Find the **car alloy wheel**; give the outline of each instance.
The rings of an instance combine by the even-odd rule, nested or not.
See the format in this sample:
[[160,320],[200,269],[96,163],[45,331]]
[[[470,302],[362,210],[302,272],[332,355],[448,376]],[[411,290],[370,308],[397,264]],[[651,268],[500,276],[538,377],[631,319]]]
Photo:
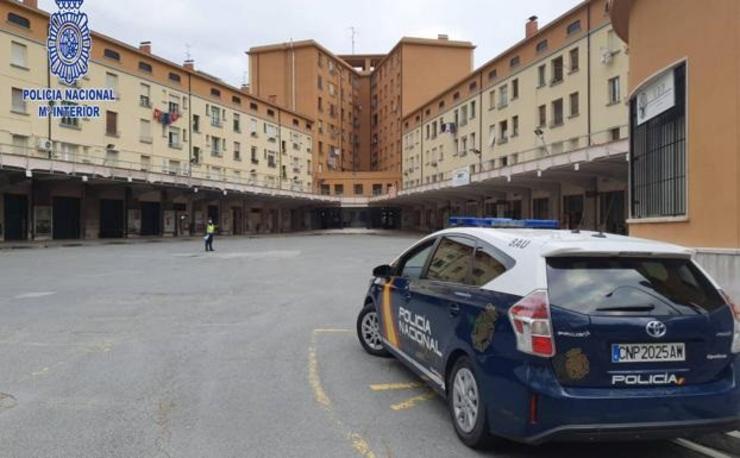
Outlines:
[[376,312],[372,311],[373,312],[366,313],[362,319],[361,324],[361,335],[367,346],[373,350],[378,351],[384,350],[380,334],[378,317]]
[[460,430],[469,435],[475,428],[479,413],[480,407],[478,389],[476,381],[471,371],[467,368],[463,367],[456,373],[453,385],[453,398],[454,418]]

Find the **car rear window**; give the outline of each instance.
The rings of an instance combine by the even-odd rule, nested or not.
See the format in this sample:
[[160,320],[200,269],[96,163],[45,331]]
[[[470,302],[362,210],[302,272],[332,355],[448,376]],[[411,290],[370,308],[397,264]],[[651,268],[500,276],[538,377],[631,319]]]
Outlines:
[[653,315],[683,315],[710,312],[724,305],[722,298],[706,277],[688,259],[593,257],[557,258],[547,259],[547,271],[550,305],[587,314],[636,313],[649,313]]

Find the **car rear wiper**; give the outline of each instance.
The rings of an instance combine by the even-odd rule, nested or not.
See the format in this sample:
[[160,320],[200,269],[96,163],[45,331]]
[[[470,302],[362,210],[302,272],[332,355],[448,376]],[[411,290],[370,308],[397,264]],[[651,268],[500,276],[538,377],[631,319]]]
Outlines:
[[651,304],[647,304],[643,305],[634,305],[614,306],[597,308],[596,311],[601,311],[608,312],[606,311],[625,312],[646,312],[651,311],[655,309],[655,305]]

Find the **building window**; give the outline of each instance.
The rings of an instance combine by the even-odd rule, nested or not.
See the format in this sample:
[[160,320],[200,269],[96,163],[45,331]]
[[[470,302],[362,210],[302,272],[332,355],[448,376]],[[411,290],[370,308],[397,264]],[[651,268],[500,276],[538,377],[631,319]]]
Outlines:
[[553,114],[552,127],[562,126],[564,122],[563,117],[563,99],[558,99],[552,102],[552,112]]
[[140,141],[143,143],[152,143],[151,127],[151,123],[149,120],[141,119],[140,122]]
[[118,132],[117,113],[112,111],[106,111],[106,135],[111,136],[118,137]]
[[342,196],[344,193],[344,186],[341,184],[335,184],[334,188],[335,192],[335,195],[340,196]]
[[[70,128],[79,129],[79,118],[75,117],[62,117],[60,121],[60,126]],[[65,101],[63,101],[62,104],[64,106],[74,106],[78,104]]]
[[119,86],[118,81],[118,77],[116,74],[110,73],[106,73],[106,87],[113,90],[114,93],[117,98],[118,96],[118,90]]
[[542,105],[538,107],[538,127],[545,127],[547,122],[547,118],[546,107],[545,105]]
[[519,116],[513,116],[512,119],[512,130],[511,137],[517,137],[519,134]]
[[559,83],[563,81],[563,60],[562,56],[552,60],[552,79],[551,84],[555,84]]
[[686,124],[685,111],[686,69],[684,63],[673,70],[675,102],[673,107],[653,117],[638,124],[641,96],[637,95],[630,101],[631,146],[630,157],[631,218],[670,217],[686,215]]
[[321,196],[322,195],[330,195],[330,186],[327,184],[322,184],[320,187]]
[[575,117],[579,115],[579,93],[578,92],[570,94],[570,117]]
[[512,90],[512,100],[518,99],[519,95],[519,83],[518,79],[514,79],[511,84]]
[[581,22],[582,21],[578,20],[567,26],[567,35],[570,35],[581,31]]
[[18,26],[28,29],[30,29],[30,21],[26,18],[22,16],[18,15],[14,13],[8,13],[7,18],[8,22],[12,23]]
[[179,83],[181,82],[181,76],[178,74],[170,72],[168,76],[169,80],[174,82]]
[[182,148],[180,136],[180,129],[175,127],[170,127],[168,134],[168,147],[176,149],[180,149]]
[[570,73],[578,72],[579,68],[579,52],[578,48],[573,48],[575,49],[570,50],[569,54],[570,62]]
[[544,87],[546,84],[546,66],[543,64],[538,67],[538,88]]
[[234,113],[232,121],[233,125],[233,131],[237,133],[241,133],[240,116],[238,113]]
[[192,131],[196,133],[200,133],[200,116],[198,115],[193,115],[192,127]]
[[27,106],[25,101],[23,97],[23,93],[22,89],[16,88],[12,88],[12,111],[16,113],[21,113],[25,114],[27,111]]
[[364,195],[364,188],[363,184],[355,184],[354,187],[354,194],[357,195]]
[[488,73],[488,79],[491,80],[495,80],[497,77],[497,71],[495,68]]
[[382,195],[383,191],[383,185],[381,184],[373,184],[373,196],[377,196]]
[[608,99],[610,105],[619,103],[621,99],[620,88],[620,79],[618,76],[608,80]]
[[232,96],[232,103],[234,103],[236,105],[241,105],[241,98],[237,96]]
[[218,98],[222,97],[221,96],[221,92],[219,89],[213,88],[212,88],[210,92],[211,96]]
[[472,120],[476,118],[476,102],[475,100],[470,102],[470,119]]
[[508,86],[502,86],[499,90],[499,101],[498,108],[500,109],[505,107],[508,106]]
[[149,85],[141,83],[140,88],[140,106],[146,108],[151,108],[151,102],[150,95],[151,89]]
[[463,105],[460,110],[460,126],[466,126],[468,122],[468,107],[467,105]]
[[518,56],[516,56],[510,59],[510,67],[512,68],[517,67],[520,63],[520,57]]
[[255,164],[259,164],[258,153],[258,149],[256,146],[252,146],[250,150],[250,155],[251,163],[257,165]]
[[508,140],[508,122],[505,120],[499,123],[499,143],[506,143]]
[[121,58],[120,54],[116,51],[109,49],[105,49],[104,52],[104,57],[112,60],[120,62]]
[[536,49],[537,53],[541,53],[547,50],[548,48],[548,41],[546,40],[542,40],[536,45]]
[[255,103],[250,103],[250,109],[254,111],[258,111],[258,105]]
[[233,149],[234,149],[233,153],[233,157],[235,161],[241,161],[240,147],[241,147],[240,143],[238,142],[234,142],[233,145]]
[[218,128],[222,127],[221,116],[221,110],[219,107],[215,106],[211,106],[210,108],[211,110],[210,114],[211,120],[211,125]]
[[151,64],[144,62],[139,62],[138,67],[140,71],[147,73],[152,73],[153,69]]
[[266,150],[265,153],[265,157],[269,168],[275,168],[277,167],[276,158],[276,152],[274,151]]
[[171,96],[170,100],[168,104],[168,112],[172,114],[173,113],[180,113],[180,98],[177,96]]
[[27,54],[27,47],[21,43],[11,42],[11,65],[18,68],[24,69],[28,69]]

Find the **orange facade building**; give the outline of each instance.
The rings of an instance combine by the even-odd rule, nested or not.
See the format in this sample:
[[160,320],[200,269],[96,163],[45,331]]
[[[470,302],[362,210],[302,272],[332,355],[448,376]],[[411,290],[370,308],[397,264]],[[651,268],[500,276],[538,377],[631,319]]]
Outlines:
[[251,93],[287,108],[304,112],[314,119],[316,124],[313,146],[315,190],[325,195],[354,196],[368,196],[394,192],[400,188],[402,119],[413,108],[472,70],[474,46],[470,42],[451,41],[443,34],[436,39],[404,38],[387,54],[337,56],[313,40],[299,41],[256,47],[249,49]]

